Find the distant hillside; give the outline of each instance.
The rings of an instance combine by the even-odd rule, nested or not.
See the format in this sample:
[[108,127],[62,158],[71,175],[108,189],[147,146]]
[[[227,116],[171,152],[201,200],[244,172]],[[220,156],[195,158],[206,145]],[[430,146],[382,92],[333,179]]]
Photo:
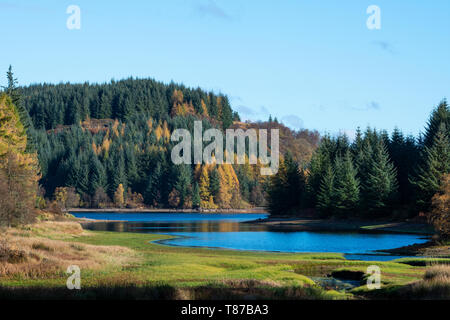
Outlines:
[[309,162],[315,149],[317,148],[320,140],[320,135],[317,131],[313,130],[302,129],[297,131],[291,129],[276,121],[256,122],[245,122],[235,121],[231,127],[231,128],[236,129],[240,128],[244,130],[251,129],[268,129],[268,141],[270,144],[270,129],[279,129],[280,141],[280,151],[281,156],[287,152],[290,152],[294,160],[303,165]]
[[202,119],[204,131],[210,127],[270,129],[275,128],[280,130],[280,153],[289,151],[298,162],[304,165],[310,160],[313,150],[318,146],[319,134],[308,130],[294,131],[275,121],[252,123],[240,123],[238,114],[232,112],[227,96],[197,89],[191,89],[179,84],[165,84],[149,79],[129,79],[105,84],[40,84],[19,88],[23,104],[28,111],[35,128],[31,132],[40,163],[42,194],[47,200],[65,198],[63,205],[70,207],[113,207],[201,208],[206,209],[229,208],[245,208],[265,205],[267,177],[261,176],[259,167],[244,165],[174,165],[170,159],[171,151],[176,143],[170,141],[171,133],[177,128],[186,128],[192,132],[194,120]]
[[36,129],[53,129],[60,125],[70,125],[79,123],[90,118],[99,119],[116,119],[124,121],[137,114],[143,112],[156,120],[178,115],[182,116],[190,114],[209,119],[213,123],[217,123],[224,127],[228,127],[238,116],[232,112],[227,96],[205,91],[199,88],[195,89],[188,88],[183,85],[174,83],[166,84],[150,79],[130,79],[101,84],[38,84],[20,88],[24,104],[30,115]]

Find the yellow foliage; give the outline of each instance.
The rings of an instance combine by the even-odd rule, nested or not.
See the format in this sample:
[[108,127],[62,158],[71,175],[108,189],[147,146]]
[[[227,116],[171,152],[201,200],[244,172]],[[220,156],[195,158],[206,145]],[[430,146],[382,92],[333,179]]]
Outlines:
[[438,231],[442,238],[450,238],[450,173],[443,176],[441,183],[441,187],[439,191],[432,199],[432,210],[428,217],[430,221],[434,225],[436,230]]
[[209,117],[209,115],[207,107],[203,99],[201,101],[201,106],[202,112],[205,117]]
[[149,118],[147,122],[148,130],[149,128],[149,132],[150,134],[153,128],[153,119],[151,118]]
[[125,201],[124,200],[124,188],[122,184],[119,184],[119,185],[115,193],[114,194],[114,201],[115,205],[121,208],[123,207]]
[[37,183],[39,178],[38,171],[38,164],[37,155],[26,153],[27,142],[26,131],[20,120],[19,113],[9,97],[5,93],[0,96],[0,221],[5,221],[9,227],[14,223],[22,223],[31,216],[30,215],[34,208],[37,188]]
[[20,121],[20,117],[17,110],[14,106],[11,100],[7,95],[4,94],[0,96],[0,157],[5,156],[8,151],[16,152],[20,153],[24,153],[27,145],[27,138],[25,129]]
[[116,137],[119,137],[118,126],[119,126],[119,122],[116,118],[112,127],[113,132]]
[[164,121],[162,129],[162,137],[164,138],[164,142],[167,143],[170,141],[170,135],[171,137],[170,131],[168,127],[168,125],[166,121]]
[[207,169],[205,165],[202,168],[200,177],[199,182],[199,190],[201,202],[200,205],[202,208],[206,208],[210,209],[218,207],[214,204],[214,203],[212,195],[210,193],[210,183],[209,174]]
[[218,167],[219,180],[220,184],[220,190],[218,196],[218,205],[222,208],[231,208],[236,206],[236,204],[240,202],[240,191],[239,182],[236,174],[231,164],[223,164]]
[[155,130],[156,141],[157,140],[158,142],[161,138],[163,133],[163,129],[162,129],[160,124],[159,123]]

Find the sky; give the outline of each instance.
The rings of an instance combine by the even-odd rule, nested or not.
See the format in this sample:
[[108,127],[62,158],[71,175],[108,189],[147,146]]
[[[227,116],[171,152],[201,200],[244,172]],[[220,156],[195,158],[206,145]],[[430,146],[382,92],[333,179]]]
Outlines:
[[[323,133],[345,132],[352,138],[356,128],[369,126],[390,131],[399,126],[404,133],[416,135],[421,132],[431,111],[442,99],[450,96],[450,0],[421,1],[417,0],[320,0],[202,0],[126,1],[80,0],[0,1],[0,70],[6,71],[10,63],[20,84],[74,82],[107,82],[129,77],[152,78],[165,82],[171,81],[228,95],[233,109],[239,112],[243,120],[267,120],[270,114],[292,128],[316,129]],[[66,24],[71,15],[65,11],[71,4],[80,7],[80,29],[69,29]],[[367,21],[373,14],[366,11],[373,4],[380,9],[380,29],[368,29]],[[0,85],[5,85],[7,77],[0,77]]]

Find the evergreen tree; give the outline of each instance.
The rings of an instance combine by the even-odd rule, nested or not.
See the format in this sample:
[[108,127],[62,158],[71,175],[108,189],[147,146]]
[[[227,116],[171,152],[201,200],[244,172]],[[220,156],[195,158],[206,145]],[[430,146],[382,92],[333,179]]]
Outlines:
[[218,198],[220,190],[221,185],[220,184],[220,177],[217,169],[215,168],[214,167],[211,171],[210,176],[210,188],[211,194],[213,197],[215,203],[218,203]]
[[339,214],[346,215],[354,214],[358,206],[360,198],[360,186],[359,180],[357,177],[357,170],[354,168],[349,150],[348,149],[343,158],[337,156],[335,163],[336,178],[335,181],[334,192],[336,204],[336,208]]
[[91,153],[89,161],[89,182],[88,193],[92,196],[94,196],[97,190],[100,188],[105,191],[107,184],[107,179],[105,170],[102,164],[95,155],[96,154]]
[[427,127],[425,132],[423,144],[425,148],[426,147],[431,148],[434,142],[434,139],[442,124],[444,124],[444,129],[449,136],[450,132],[450,109],[446,100],[444,99],[432,113],[428,121]]
[[335,175],[333,169],[333,167],[329,164],[326,169],[321,182],[319,191],[317,197],[317,202],[316,206],[322,216],[330,216],[334,214],[335,210]]
[[369,212],[380,213],[387,213],[388,209],[392,208],[397,196],[398,186],[395,168],[390,160],[386,147],[381,139],[375,146],[368,170],[367,180],[365,182],[365,192],[364,205]]
[[179,204],[181,207],[185,207],[188,199],[190,195],[191,186],[192,182],[192,174],[191,169],[189,165],[182,164],[176,166],[177,177],[175,185],[175,189],[178,193],[180,198],[180,202]]
[[332,140],[330,136],[324,136],[318,148],[312,156],[308,169],[309,173],[307,181],[308,205],[311,207],[315,207],[317,203],[317,195],[319,194],[321,187],[322,179],[326,172],[332,164],[332,159],[334,146]]
[[443,175],[450,173],[450,143],[445,124],[442,123],[434,138],[434,141],[430,148],[426,147],[424,151],[425,157],[425,161],[418,171],[418,177],[412,181],[417,188],[417,199],[420,209],[427,211],[429,209],[433,195],[437,193],[440,187]]
[[163,173],[161,163],[158,162],[153,172],[149,177],[147,185],[144,196],[144,200],[146,204],[151,205],[155,207],[159,206],[161,203],[162,197],[160,188],[160,184]]
[[300,209],[305,198],[305,178],[303,172],[300,171],[297,163],[292,159],[291,155],[287,153],[284,160],[280,161],[279,169],[277,173],[271,177],[269,192],[268,207],[271,214],[287,214],[295,210]]
[[199,186],[197,182],[194,185],[192,199],[192,207],[195,208],[199,208],[201,203],[200,193],[199,190]]

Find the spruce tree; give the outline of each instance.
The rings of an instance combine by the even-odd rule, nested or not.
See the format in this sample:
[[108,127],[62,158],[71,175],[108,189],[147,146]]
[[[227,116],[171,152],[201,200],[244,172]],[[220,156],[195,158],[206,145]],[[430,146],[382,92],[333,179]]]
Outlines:
[[435,136],[440,129],[441,125],[444,124],[444,130],[448,136],[450,133],[450,109],[446,100],[444,99],[433,111],[428,121],[427,127],[424,136],[424,143],[423,141],[424,147],[431,148],[435,140],[434,141]]
[[353,165],[350,151],[348,150],[343,157],[336,157],[335,166],[336,177],[334,190],[336,204],[336,208],[339,214],[348,216],[349,215],[354,214],[358,206],[360,198],[360,183],[357,177],[357,171]]
[[368,170],[367,175],[367,179],[365,182],[365,206],[369,212],[382,214],[387,213],[388,209],[392,208],[397,196],[398,186],[396,170],[389,158],[388,151],[382,139],[375,146]]
[[417,202],[420,209],[427,211],[431,204],[431,200],[434,194],[437,193],[441,185],[442,177],[446,174],[450,173],[450,141],[445,124],[442,123],[434,138],[433,144],[429,148],[425,147],[424,151],[425,159],[424,164],[419,169],[417,178],[411,180],[417,188]]
[[333,169],[333,167],[329,164],[325,170],[320,186],[320,188],[317,197],[317,202],[316,206],[319,211],[321,215],[327,217],[333,215],[335,208],[335,203],[336,205],[335,198],[335,175]]
[[193,208],[199,208],[201,203],[199,188],[197,181],[194,185],[192,197],[192,204]]
[[218,198],[220,190],[220,178],[218,172],[219,171],[215,168],[213,168],[210,174],[210,188],[211,194],[213,197],[215,203],[218,203]]
[[332,155],[334,147],[330,136],[324,136],[318,148],[312,156],[309,166],[308,170],[309,172],[307,182],[307,195],[308,203],[309,207],[315,207],[317,203],[317,195],[320,191],[322,179],[324,175],[326,170],[332,165]]

